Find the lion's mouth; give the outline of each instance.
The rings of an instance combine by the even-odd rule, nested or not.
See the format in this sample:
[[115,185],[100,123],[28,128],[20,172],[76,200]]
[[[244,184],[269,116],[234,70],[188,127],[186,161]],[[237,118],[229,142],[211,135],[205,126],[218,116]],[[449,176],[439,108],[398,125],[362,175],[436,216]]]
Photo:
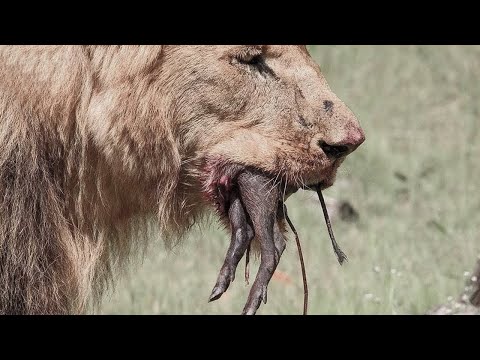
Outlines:
[[[317,182],[308,184],[302,183],[298,184],[286,182],[281,176],[268,173],[258,169],[238,164],[228,164],[213,168],[209,168],[203,182],[204,190],[207,200],[213,204],[219,216],[223,219],[228,219],[228,214],[232,199],[237,196],[244,202],[244,197],[253,192],[258,192],[258,198],[262,199],[262,193],[269,193],[276,187],[278,195],[277,203],[283,204],[290,196],[300,190],[314,191],[323,190],[333,185],[335,178],[335,172],[336,164],[334,163],[331,168],[327,170],[321,180]],[[239,183],[239,179],[245,179],[249,177],[255,178],[260,177],[266,180],[264,184],[258,184],[258,188],[242,186]],[[254,180],[251,184],[255,184]]]

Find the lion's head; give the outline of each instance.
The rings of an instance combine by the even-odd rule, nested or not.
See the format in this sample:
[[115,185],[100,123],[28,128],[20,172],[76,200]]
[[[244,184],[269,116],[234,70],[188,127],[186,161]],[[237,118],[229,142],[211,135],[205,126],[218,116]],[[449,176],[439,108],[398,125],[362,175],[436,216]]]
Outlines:
[[[228,187],[243,166],[261,170],[283,184],[292,192],[299,188],[319,184],[323,189],[333,184],[337,169],[343,159],[364,141],[364,134],[354,114],[330,89],[318,66],[310,56],[305,46],[231,45],[167,45],[160,47],[94,47],[91,53],[96,91],[89,108],[92,138],[96,140],[114,169],[125,169],[117,178],[129,173],[133,178],[144,177],[146,191],[154,185],[166,190],[160,194],[160,203],[176,189],[176,199],[183,197],[193,198],[198,189],[221,209],[223,205],[217,190],[220,182]],[[171,178],[173,173],[179,173],[175,178],[176,184],[165,182],[165,178]],[[181,187],[198,181],[194,186]]]
[[171,93],[179,96],[173,101],[181,105],[178,132],[183,137],[187,148],[190,143],[196,157],[202,160],[203,188],[220,210],[224,211],[223,197],[218,188],[219,184],[228,189],[236,174],[243,167],[251,167],[261,170],[284,184],[291,190],[320,184],[322,189],[333,184],[338,167],[345,157],[359,146],[366,138],[354,114],[330,89],[318,66],[310,56],[305,46],[271,46],[263,45],[241,46],[220,46],[168,46],[164,48],[163,66],[173,67],[172,76],[170,85]]

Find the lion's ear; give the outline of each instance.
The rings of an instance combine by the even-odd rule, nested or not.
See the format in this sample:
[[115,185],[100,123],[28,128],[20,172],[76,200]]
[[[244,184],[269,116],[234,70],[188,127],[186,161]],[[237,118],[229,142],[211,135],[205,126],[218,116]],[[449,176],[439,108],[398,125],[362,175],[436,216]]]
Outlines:
[[92,46],[88,48],[88,54],[99,80],[106,83],[115,83],[124,81],[132,78],[142,73],[150,73],[154,68],[160,64],[162,56],[162,45],[111,45],[109,46]]

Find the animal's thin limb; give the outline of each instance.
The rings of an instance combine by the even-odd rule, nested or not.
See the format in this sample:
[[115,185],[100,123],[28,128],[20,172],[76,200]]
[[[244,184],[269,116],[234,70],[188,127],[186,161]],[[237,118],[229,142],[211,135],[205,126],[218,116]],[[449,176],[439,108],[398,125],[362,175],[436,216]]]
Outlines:
[[209,299],[209,302],[216,300],[226,291],[230,284],[234,279],[237,266],[254,236],[253,228],[247,223],[247,216],[239,198],[236,193],[232,193],[231,204],[229,210],[229,217],[231,228],[231,241],[222,267],[218,276],[216,284],[213,289]]
[[270,226],[259,238],[261,249],[261,260],[258,272],[248,297],[247,302],[243,310],[242,314],[247,315],[254,315],[258,309],[262,301],[265,303],[267,302],[267,286],[279,262],[281,256],[285,248],[285,240],[281,232],[277,222],[273,223],[273,230]]
[[250,253],[250,249],[251,245],[249,244],[246,251],[245,271],[245,281],[248,286],[249,284],[249,267]]
[[245,306],[242,314],[254,315],[262,302],[266,303],[267,299],[267,286],[276,268],[285,247],[285,240],[278,225],[277,212],[279,200],[279,191],[278,187],[266,194],[262,194],[257,191],[269,179],[261,175],[253,176],[247,174],[243,174],[239,176],[238,181],[243,202],[253,224],[254,231],[260,244],[261,254],[260,265],[254,282],[251,289]]
[[341,266],[346,259],[348,261],[346,254],[341,250],[335,239],[331,225],[326,205],[321,191],[319,187],[317,189],[317,193],[323,210],[324,216],[330,237],[333,248],[339,262]]
[[286,205],[284,205],[284,213],[287,221],[293,233],[294,233],[298,251],[301,267],[303,281],[304,293],[304,300],[303,315],[307,315],[308,307],[308,286],[305,267],[304,262],[301,246],[297,231],[288,216]]

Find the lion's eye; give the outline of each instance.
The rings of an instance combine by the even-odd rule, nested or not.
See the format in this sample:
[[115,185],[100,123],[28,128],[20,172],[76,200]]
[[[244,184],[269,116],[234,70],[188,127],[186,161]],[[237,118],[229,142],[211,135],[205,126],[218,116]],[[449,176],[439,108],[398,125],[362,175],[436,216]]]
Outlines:
[[237,62],[241,64],[246,65],[257,70],[260,74],[264,76],[269,75],[276,79],[279,79],[274,72],[267,64],[262,54],[256,54],[254,55],[245,55],[236,57]]
[[264,62],[261,54],[256,54],[258,55],[253,55],[242,57],[237,58],[238,62],[244,64],[248,65],[257,66]]

